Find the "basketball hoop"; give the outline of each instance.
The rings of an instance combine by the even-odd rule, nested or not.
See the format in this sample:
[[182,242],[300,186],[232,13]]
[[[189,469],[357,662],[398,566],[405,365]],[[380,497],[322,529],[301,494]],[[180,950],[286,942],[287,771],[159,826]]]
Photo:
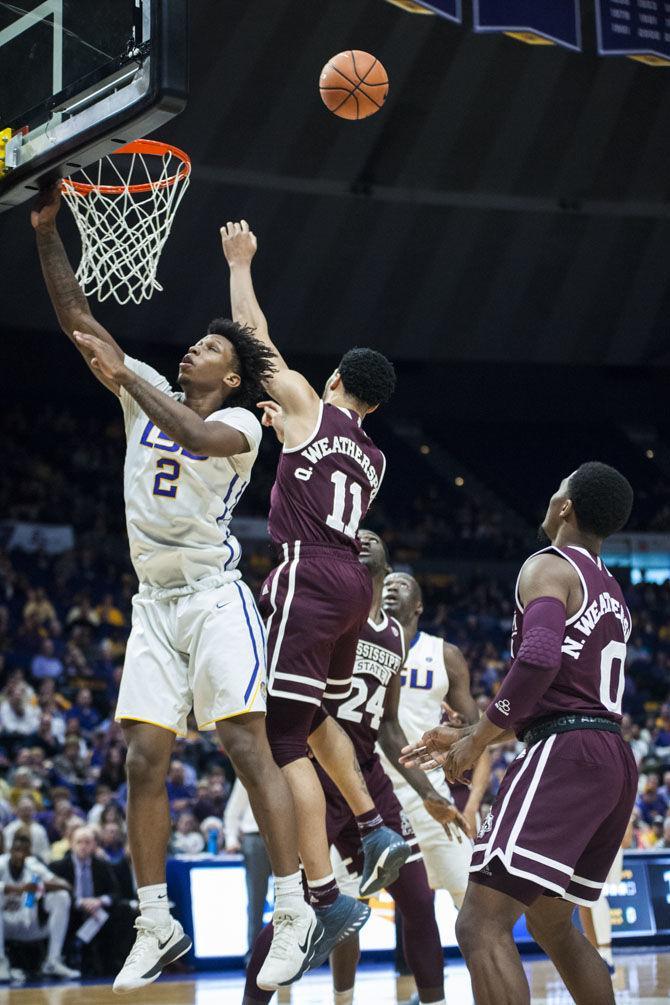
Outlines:
[[76,176],[62,179],[61,191],[75,218],[82,242],[82,255],[76,275],[85,294],[95,294],[100,302],[113,296],[121,305],[132,301],[138,304],[163,289],[156,277],[159,258],[170,233],[174,217],[190,181],[191,161],[186,153],[173,145],[150,140],[137,140],[120,148],[98,162],[89,175],[82,169]]

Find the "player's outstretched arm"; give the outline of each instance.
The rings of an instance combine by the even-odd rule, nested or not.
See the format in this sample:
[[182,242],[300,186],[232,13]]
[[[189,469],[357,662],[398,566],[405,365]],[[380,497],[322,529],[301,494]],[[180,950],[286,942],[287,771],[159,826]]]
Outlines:
[[198,456],[229,457],[248,452],[250,448],[246,435],[223,422],[215,420],[206,421],[191,409],[151,384],[125,365],[123,355],[119,358],[113,347],[101,339],[88,333],[75,331],[75,342],[90,359],[91,368],[104,382],[124,389],[135,400],[142,410],[163,433],[186,450]]
[[384,713],[380,727],[378,741],[382,751],[403,777],[421,797],[427,810],[445,829],[449,836],[460,840],[459,828],[468,833],[467,823],[453,804],[436,790],[426,775],[420,768],[409,766],[401,761],[401,752],[407,745],[407,738],[398,717],[398,711],[400,695],[400,678],[397,673],[392,679],[387,689],[384,707]]
[[257,249],[257,240],[246,221],[237,223],[229,222],[221,230],[223,250],[230,269],[230,291],[233,320],[252,328],[258,338],[270,347],[275,355],[276,371],[263,382],[269,394],[279,403],[287,416],[295,416],[305,419],[312,430],[319,413],[320,399],[303,375],[290,369],[270,337],[267,320],[257,300],[251,274],[251,264]]
[[120,387],[91,368],[91,361],[84,347],[77,344],[74,333],[79,329],[84,329],[108,344],[119,358],[123,360],[123,352],[107,330],[93,318],[87,300],[76,279],[57,229],[56,220],[61,201],[60,188],[56,185],[40,193],[31,212],[31,222],[35,232],[42,271],[50,298],[62,330],[79,349],[95,376],[112,391],[118,395]]

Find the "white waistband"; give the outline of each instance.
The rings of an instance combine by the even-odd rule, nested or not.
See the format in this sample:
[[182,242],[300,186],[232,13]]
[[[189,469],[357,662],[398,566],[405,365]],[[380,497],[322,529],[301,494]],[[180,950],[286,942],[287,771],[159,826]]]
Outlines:
[[240,580],[242,575],[238,569],[227,572],[222,572],[199,580],[193,583],[179,587],[165,588],[154,587],[146,583],[139,585],[138,594],[143,597],[155,600],[167,600],[195,593],[218,588],[222,586]]

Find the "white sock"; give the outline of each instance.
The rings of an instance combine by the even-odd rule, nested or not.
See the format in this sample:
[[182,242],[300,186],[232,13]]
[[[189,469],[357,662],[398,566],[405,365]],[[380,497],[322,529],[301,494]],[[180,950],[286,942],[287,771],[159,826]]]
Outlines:
[[[430,1003],[430,1005],[446,1005],[446,1001],[444,998],[436,1002]],[[425,1005],[425,1003],[420,1003],[420,1005]]]
[[282,877],[275,877],[274,883],[275,893],[275,909],[287,909],[297,910],[306,907],[301,873],[298,869],[294,874]]
[[598,951],[602,958],[608,965],[613,966],[613,957],[611,945],[606,947],[598,947]]
[[141,916],[157,923],[160,928],[166,928],[170,926],[171,920],[169,904],[167,894],[167,885],[165,883],[137,888]]
[[343,991],[334,991],[334,1005],[353,1005],[354,999],[354,988]]

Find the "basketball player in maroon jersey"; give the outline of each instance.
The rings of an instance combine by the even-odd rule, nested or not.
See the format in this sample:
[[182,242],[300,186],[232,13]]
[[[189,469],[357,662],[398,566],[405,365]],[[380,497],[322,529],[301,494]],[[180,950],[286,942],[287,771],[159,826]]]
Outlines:
[[[267,423],[279,416],[283,448],[271,497],[269,531],[280,561],[262,589],[261,609],[268,622],[268,703],[267,732],[274,758],[286,775],[295,801],[300,853],[308,884],[310,900],[324,929],[318,955],[327,956],[338,942],[362,926],[369,916],[369,908],[354,898],[340,894],[332,872],[325,820],[325,798],[315,770],[308,756],[308,746],[348,801],[361,832],[365,857],[360,893],[367,896],[387,885],[411,852],[401,836],[385,827],[363,780],[351,741],[328,715],[315,726],[315,715],[326,699],[344,699],[350,694],[357,643],[371,607],[372,585],[369,572],[359,561],[358,527],[379,489],[385,470],[385,457],[361,428],[364,417],[389,400],[395,385],[394,367],[384,356],[370,349],[351,349],[328,379],[322,399],[301,374],[290,369],[270,338],[267,323],[255,296],[250,267],[256,250],[256,238],[244,221],[221,228],[223,247],[229,266],[233,318],[239,322],[243,317],[275,355],[276,370],[264,386],[279,407],[273,414],[271,403],[266,410]],[[277,989],[274,973],[287,969],[281,956],[282,940],[276,938],[257,978],[261,990]]]
[[[394,764],[407,742],[397,717],[400,688],[400,671],[406,656],[406,642],[402,626],[382,610],[382,593],[389,560],[384,543],[376,533],[362,529],[360,561],[371,571],[373,596],[369,617],[358,642],[352,696],[341,702],[326,700],[324,709],[317,712],[315,723],[321,722],[327,712],[350,737],[369,790],[387,827],[404,835],[413,853],[388,888],[403,919],[403,945],[419,990],[420,1002],[444,1005],[443,956],[434,910],[434,898],[416,839],[375,749],[377,741]],[[361,836],[350,808],[327,774],[317,764],[317,772],[326,797],[328,840],[336,848],[342,863],[342,888],[356,895],[363,865]],[[330,957],[337,1005],[352,1005],[356,970],[360,953],[357,933],[335,947]],[[455,832],[467,825],[453,804],[437,792],[421,769],[400,767],[404,777],[416,788],[430,812],[447,828]],[[271,940],[271,925],[267,927],[256,945],[248,971],[244,1005],[268,1004],[272,992],[262,994],[256,990],[255,971]],[[317,966],[326,959],[320,948],[311,966]]]
[[477,837],[466,898],[457,923],[457,938],[470,970],[476,1005],[523,1005],[530,1002],[529,988],[512,935],[513,924],[525,912],[531,934],[553,961],[577,1005],[614,1005],[614,994],[606,963],[572,923],[575,904],[588,906],[597,901],[625,833],[636,796],[638,779],[635,761],[620,729],[626,647],[632,624],[622,591],[600,558],[603,540],[627,524],[634,496],[629,482],[618,472],[605,464],[589,461],[564,480],[552,498],[542,528],[552,544],[526,561],[518,577],[512,645],[514,662],[497,695],[478,725],[460,730],[441,725],[403,755],[407,763],[427,765],[443,764],[450,780],[462,777],[487,745],[515,735],[527,745],[507,771],[491,811]]

